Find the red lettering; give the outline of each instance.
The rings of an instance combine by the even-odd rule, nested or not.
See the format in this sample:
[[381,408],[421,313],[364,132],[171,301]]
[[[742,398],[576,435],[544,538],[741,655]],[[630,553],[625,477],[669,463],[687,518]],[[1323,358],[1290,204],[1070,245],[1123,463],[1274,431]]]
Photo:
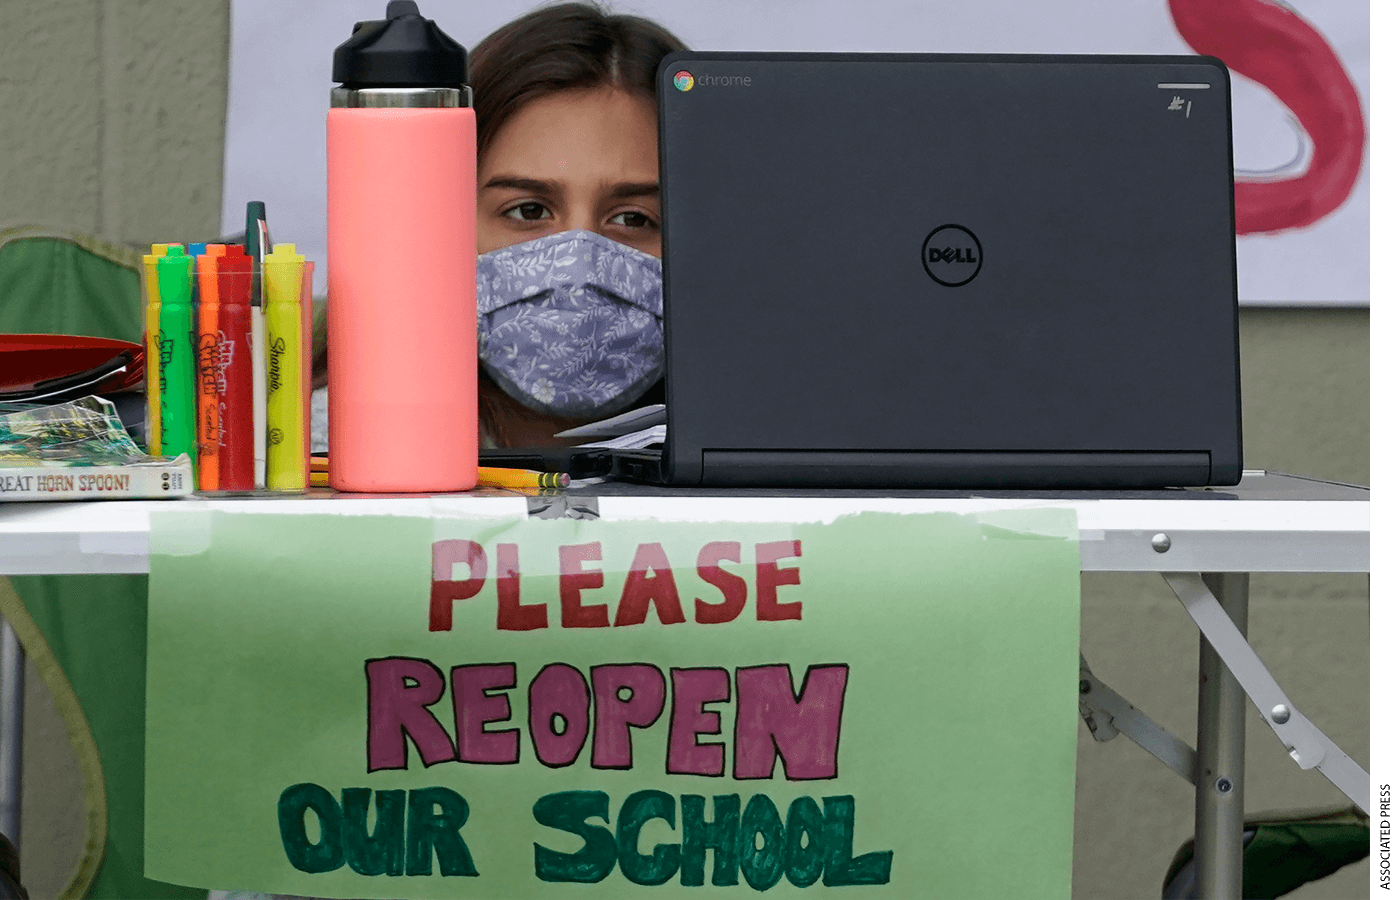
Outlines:
[[368,770],[407,769],[407,750],[405,736],[413,742],[425,767],[453,759],[456,754],[449,735],[428,708],[443,696],[445,681],[441,671],[428,660],[403,657],[392,657],[365,661],[368,702]]
[[725,599],[719,603],[695,598],[695,622],[703,624],[717,624],[732,621],[738,617],[746,603],[747,586],[742,576],[725,570],[717,564],[721,561],[741,562],[740,544],[736,541],[714,541],[706,544],[698,554],[696,572],[701,579],[718,588]]
[[589,732],[589,690],[583,674],[565,663],[554,663],[543,668],[532,682],[529,691],[529,727],[536,755],[542,764],[554,768],[572,765],[580,752]]
[[667,773],[723,776],[725,763],[725,747],[723,743],[699,743],[698,735],[720,734],[719,712],[706,709],[707,703],[727,701],[730,696],[729,672],[721,668],[701,668],[689,669],[671,668],[672,711],[668,744]]
[[632,765],[631,728],[648,728],[660,717],[665,701],[665,679],[660,669],[646,663],[594,666],[591,673],[594,699],[594,735],[592,751],[592,767],[602,769],[630,769]]
[[492,692],[516,687],[516,669],[513,663],[456,666],[451,671],[452,695],[456,725],[458,752],[457,758],[464,762],[490,764],[508,764],[519,762],[519,730],[486,731],[484,726],[489,723],[507,721],[511,718],[510,701],[507,695]]
[[561,619],[563,627],[608,627],[607,604],[582,605],[582,590],[595,589],[604,586],[603,571],[583,569],[584,561],[600,561],[602,557],[601,541],[578,545],[564,545],[559,548],[560,574]]
[[498,600],[497,621],[497,630],[516,631],[527,631],[546,627],[548,623],[547,605],[543,603],[522,605],[520,601],[521,593],[521,581],[518,544],[499,544],[497,548],[497,596]]
[[[684,621],[676,583],[667,557],[660,543],[644,543],[639,545],[624,585],[614,622],[615,626],[636,625],[644,622],[649,608],[654,602],[661,624],[673,624]],[[648,576],[649,571],[656,574]]]
[[757,619],[761,621],[801,620],[802,602],[779,603],[777,599],[777,587],[784,585],[795,585],[800,583],[800,574],[797,566],[781,569],[776,565],[778,561],[785,558],[801,556],[801,541],[791,540],[756,544],[756,588],[755,593]]
[[791,674],[787,664],[738,668],[736,675],[736,696],[734,774],[735,779],[767,779],[772,777],[776,755],[781,755],[788,780],[827,779],[836,777],[838,744],[848,670],[846,665],[813,666],[808,668],[801,691],[794,697]]
[[[432,546],[432,580],[430,597],[429,632],[448,631],[452,628],[452,605],[454,601],[474,597],[481,589],[485,581],[487,570],[485,551],[481,545],[473,541],[455,540],[435,541]],[[470,568],[470,577],[465,580],[454,580],[453,571],[455,563],[466,563]]]

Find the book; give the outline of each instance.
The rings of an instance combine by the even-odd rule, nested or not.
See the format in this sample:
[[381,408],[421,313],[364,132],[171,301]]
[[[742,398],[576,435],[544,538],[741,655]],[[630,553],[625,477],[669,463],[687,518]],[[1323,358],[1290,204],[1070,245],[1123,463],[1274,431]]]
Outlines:
[[161,499],[188,496],[195,488],[192,463],[186,453],[172,459],[145,455],[122,426],[115,406],[103,397],[89,396],[65,403],[48,405],[0,403],[0,501],[46,501],[109,499]]

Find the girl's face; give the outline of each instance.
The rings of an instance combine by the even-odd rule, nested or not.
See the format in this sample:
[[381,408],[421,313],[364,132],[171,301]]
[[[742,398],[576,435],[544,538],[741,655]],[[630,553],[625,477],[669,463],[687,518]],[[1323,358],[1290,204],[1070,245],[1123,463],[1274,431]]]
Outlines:
[[650,99],[609,87],[554,93],[528,103],[508,119],[478,162],[477,247],[478,254],[567,230],[587,229],[657,257],[661,253],[659,172],[655,107]]

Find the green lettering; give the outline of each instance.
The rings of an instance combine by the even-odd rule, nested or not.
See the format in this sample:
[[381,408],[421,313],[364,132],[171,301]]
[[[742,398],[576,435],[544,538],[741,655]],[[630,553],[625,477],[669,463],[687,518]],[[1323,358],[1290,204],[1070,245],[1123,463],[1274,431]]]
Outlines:
[[825,856],[823,846],[824,817],[815,800],[808,796],[802,796],[793,800],[789,807],[786,823],[785,850],[785,874],[788,881],[796,887],[806,887],[816,882],[821,875]]
[[674,876],[680,866],[680,846],[676,844],[658,844],[651,855],[640,854],[638,847],[640,833],[645,822],[654,818],[662,819],[674,829],[675,824],[676,802],[672,794],[654,790],[644,790],[629,795],[620,808],[617,826],[617,855],[619,867],[626,878],[636,884],[657,885],[664,883]]
[[[316,784],[303,783],[291,786],[282,793],[278,802],[278,820],[285,853],[290,863],[299,870],[315,874],[332,871],[344,865],[342,841],[342,816],[340,806],[328,791]],[[313,845],[307,832],[305,814],[309,809],[318,816],[320,828],[320,840]]]
[[558,882],[597,883],[610,874],[617,861],[617,847],[610,829],[587,823],[588,818],[597,817],[609,823],[609,796],[602,791],[568,791],[547,795],[538,799],[533,807],[534,817],[540,824],[578,835],[584,839],[584,847],[570,855],[534,843],[536,877],[541,881]]
[[368,820],[371,792],[370,788],[346,788],[342,792],[344,853],[347,862],[353,871],[362,875],[402,875],[404,868],[404,830],[406,795],[405,790],[382,790],[374,792],[375,808],[375,823],[372,836],[369,831]]
[[433,851],[437,854],[440,872],[444,876],[478,876],[466,843],[460,833],[469,815],[467,800],[445,786],[410,790],[408,800],[407,823],[406,871],[407,875],[431,875]]
[[[764,891],[772,887],[782,878],[784,870],[784,827],[776,806],[767,795],[760,793],[752,796],[745,806],[741,821],[738,844],[739,864],[745,880],[754,889]],[[757,846],[761,836],[762,846]]]
[[681,795],[682,817],[681,884],[685,886],[699,886],[704,884],[706,849],[714,849],[714,865],[711,883],[717,886],[732,886],[738,884],[738,864],[736,848],[740,817],[739,796],[735,794],[714,796],[714,821],[705,821],[705,797],[698,795]]
[[892,860],[892,851],[867,853],[852,859],[854,820],[854,798],[849,795],[823,798],[825,824],[823,839],[825,847],[825,869],[822,884],[829,886],[868,884],[888,884]]

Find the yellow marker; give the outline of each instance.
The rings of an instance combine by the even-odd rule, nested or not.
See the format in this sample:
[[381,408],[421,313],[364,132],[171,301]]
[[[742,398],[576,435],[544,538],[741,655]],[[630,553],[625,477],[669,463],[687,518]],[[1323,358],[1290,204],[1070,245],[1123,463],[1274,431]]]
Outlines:
[[165,254],[168,244],[153,244],[151,254],[142,257],[141,282],[144,312],[146,371],[146,430],[148,455],[157,456],[161,454],[160,372],[158,341],[160,297],[157,275],[157,265],[159,258]]
[[267,488],[272,491],[299,492],[308,488],[306,460],[305,408],[309,400],[304,377],[301,296],[304,256],[296,254],[294,244],[277,244],[264,261],[264,309],[267,333]]

